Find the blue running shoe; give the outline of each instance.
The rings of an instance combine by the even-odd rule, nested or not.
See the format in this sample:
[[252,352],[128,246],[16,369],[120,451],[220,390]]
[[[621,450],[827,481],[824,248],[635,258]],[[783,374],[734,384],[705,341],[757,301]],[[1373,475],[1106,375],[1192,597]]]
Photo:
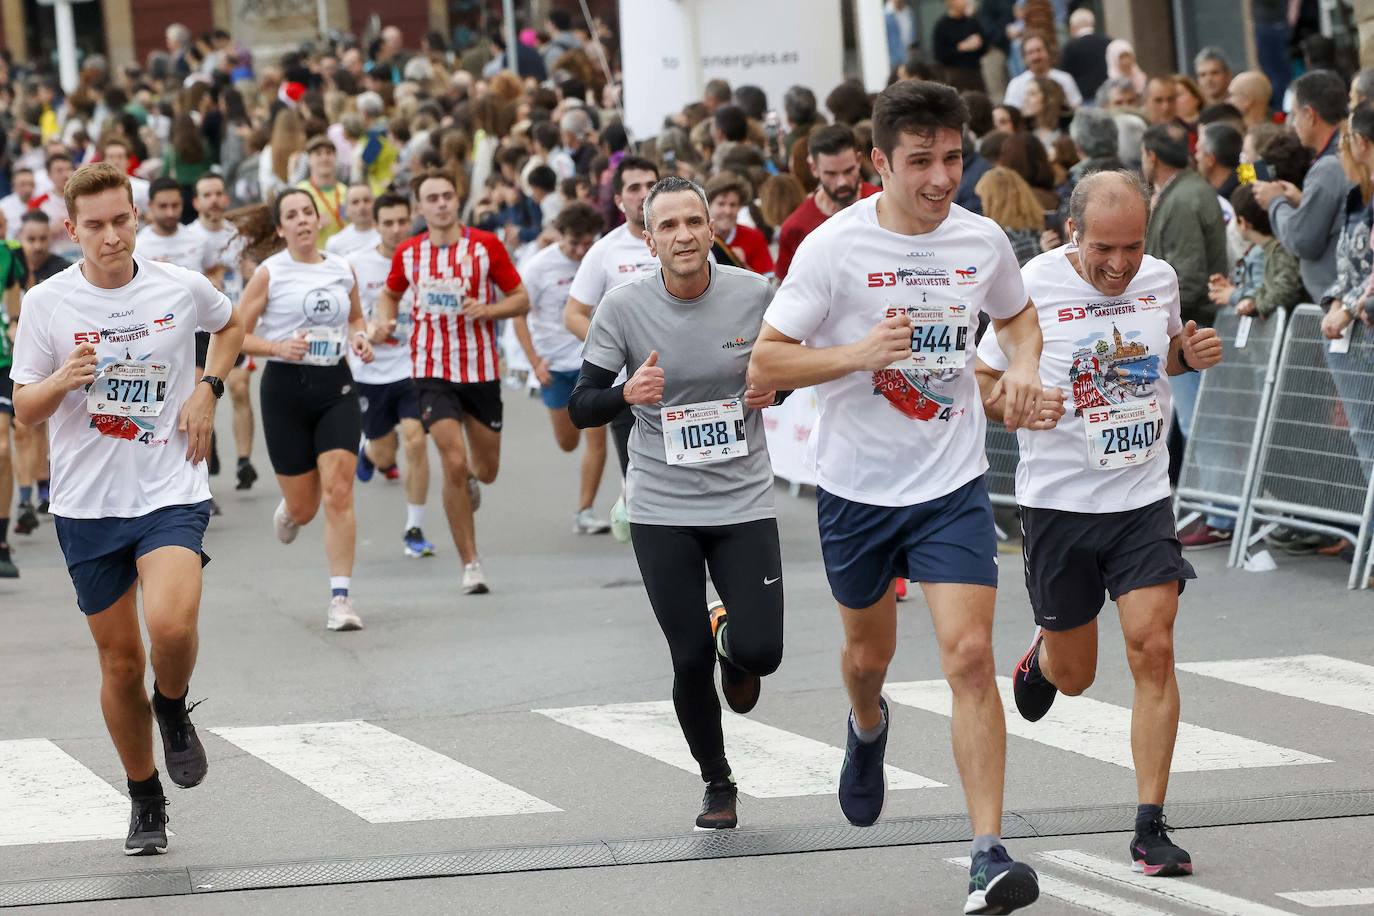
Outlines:
[[420,528],[412,527],[405,532],[403,536],[405,556],[413,558],[430,557],[434,556],[434,545],[425,539]]
[[367,457],[364,445],[360,444],[358,451],[358,457],[356,471],[356,476],[359,481],[365,483],[372,479],[376,469],[374,463]]
[[839,782],[838,795],[842,811],[851,824],[862,827],[872,826],[879,818],[885,802],[886,778],[883,764],[887,740],[890,729],[890,715],[886,701],[880,697],[880,705],[885,722],[882,734],[872,743],[862,743],[855,732],[851,714],[847,726],[847,744]]
[[1013,860],[1003,846],[999,845],[973,856],[970,868],[969,891],[964,914],[1007,914],[1033,903],[1039,898],[1038,877],[1031,867]]

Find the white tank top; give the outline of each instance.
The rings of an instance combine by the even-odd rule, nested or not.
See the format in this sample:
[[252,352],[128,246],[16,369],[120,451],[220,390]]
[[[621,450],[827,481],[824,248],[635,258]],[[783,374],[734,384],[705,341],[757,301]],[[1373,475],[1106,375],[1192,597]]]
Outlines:
[[287,340],[303,331],[310,345],[310,353],[304,362],[310,365],[334,365],[344,356],[347,346],[350,294],[355,284],[354,272],[343,257],[322,252],[322,262],[310,264],[295,260],[287,249],[265,259],[261,266],[269,273],[267,305],[255,329],[258,336],[270,341]]

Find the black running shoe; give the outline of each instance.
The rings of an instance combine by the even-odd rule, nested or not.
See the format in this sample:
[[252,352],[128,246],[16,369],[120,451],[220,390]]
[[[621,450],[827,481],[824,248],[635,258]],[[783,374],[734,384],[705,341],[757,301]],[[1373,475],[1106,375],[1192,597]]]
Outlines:
[[166,813],[167,799],[162,795],[147,797],[132,797],[132,809],[129,830],[124,849],[125,856],[140,856],[165,854],[167,846],[166,824],[168,820]]
[[46,497],[42,497],[37,506],[37,510],[39,514],[46,515],[50,514],[50,500]]
[[212,516],[222,516],[222,511],[217,502],[212,498],[210,501],[210,511]]
[[8,544],[0,544],[0,579],[15,579],[19,578],[19,570],[12,560],[10,552],[10,548]]
[[216,438],[212,432],[212,437],[210,453],[208,457],[208,471],[211,476],[219,476],[221,467],[220,459],[218,454]]
[[187,706],[183,701],[178,710],[165,713],[154,700],[153,707],[162,737],[167,774],[178,787],[189,788],[197,785],[207,776],[208,762],[205,751],[188,716],[198,703]]
[[1038,878],[1032,867],[1013,860],[1003,846],[999,845],[973,856],[970,868],[969,892],[964,910],[964,914],[1007,914],[1034,903],[1039,897]]
[[245,459],[239,462],[237,469],[237,479],[236,490],[249,490],[258,478],[258,474],[250,461]]
[[1164,877],[1190,875],[1194,872],[1190,854],[1174,844],[1167,835],[1173,828],[1168,827],[1162,814],[1151,819],[1143,831],[1139,829],[1131,842],[1131,855],[1134,871],[1153,877]]
[[1057,688],[1044,677],[1039,668],[1039,651],[1043,641],[1043,631],[1037,626],[1033,639],[1028,649],[1019,662],[1013,676],[1013,694],[1018,711],[1023,718],[1032,722],[1038,721],[1049,711],[1057,694]]
[[21,502],[18,507],[19,512],[14,525],[15,532],[24,535],[29,535],[39,526],[39,520],[34,505],[26,502]]
[[695,821],[696,828],[704,830],[731,829],[737,827],[737,787],[734,782],[727,779],[711,782],[706,787],[701,809]]
[[851,824],[862,827],[870,826],[879,819],[885,802],[886,778],[883,762],[890,728],[890,714],[886,700],[880,697],[880,706],[884,719],[883,731],[877,739],[870,743],[861,742],[855,732],[852,714],[847,720],[847,743],[839,781],[838,795],[842,811]]
[[746,714],[756,706],[761,694],[761,677],[737,666],[720,648],[720,630],[729,620],[723,602],[717,600],[708,605],[708,615],[720,665],[722,691],[730,708],[738,714]]

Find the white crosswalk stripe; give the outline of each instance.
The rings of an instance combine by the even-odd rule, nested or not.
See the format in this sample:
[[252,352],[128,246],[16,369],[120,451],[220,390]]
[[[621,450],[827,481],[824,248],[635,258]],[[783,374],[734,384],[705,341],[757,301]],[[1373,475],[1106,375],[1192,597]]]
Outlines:
[[344,721],[293,725],[210,729],[211,731],[371,823],[388,823],[553,812],[561,809],[406,738],[364,721]]
[[117,790],[52,742],[45,739],[0,740],[0,842],[0,846],[105,839],[122,839],[126,836],[131,804]]
[[1356,906],[1374,907],[1374,887],[1338,889],[1329,890],[1281,892],[1276,895],[1309,908],[1330,908]]
[[[1084,697],[1060,696],[1044,719],[1034,723],[1026,722],[1016,711],[1010,678],[998,678],[998,686],[1005,709],[1007,733],[1133,770],[1130,746],[1130,709]],[[1321,763],[1331,762],[1321,757],[1190,724],[1180,722],[1171,772],[1177,773]],[[887,683],[884,691],[894,702],[950,717],[953,698],[944,680]]]
[[[1077,884],[1039,871],[1037,877],[1041,896],[1052,898],[1091,912],[1106,914],[1110,916],[1170,916],[1166,912],[1146,905],[1093,888]],[[967,871],[971,864],[970,857],[957,857],[944,860]]]
[[1101,879],[1143,891],[1152,896],[1207,912],[1235,916],[1294,916],[1290,912],[1207,888],[1190,880],[1156,878],[1137,873],[1128,865],[1085,852],[1065,849],[1038,853],[1038,858],[1072,870],[1078,874]]
[[[843,757],[842,749],[756,721],[727,713],[723,721],[726,749],[741,792],[757,798],[769,798],[834,794]],[[700,769],[686,746],[671,701],[648,702],[534,710],[551,719],[627,748],[690,773],[699,775]],[[942,783],[894,767],[886,766],[889,789],[917,789],[943,787]]]
[[1261,658],[1178,664],[1180,670],[1277,694],[1367,714],[1374,715],[1374,666],[1325,655],[1302,655],[1300,656]]

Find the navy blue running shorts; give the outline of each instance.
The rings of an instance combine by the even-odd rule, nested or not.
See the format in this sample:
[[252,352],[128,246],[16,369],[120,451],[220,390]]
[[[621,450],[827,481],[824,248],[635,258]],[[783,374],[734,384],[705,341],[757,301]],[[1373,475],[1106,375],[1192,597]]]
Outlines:
[[138,579],[137,560],[151,551],[168,546],[184,547],[200,555],[203,567],[210,559],[202,550],[204,534],[211,515],[210,500],[198,504],[169,506],[139,517],[82,519],[54,516],[56,533],[76,591],[78,607],[89,617],[114,605]]
[[566,408],[569,404],[572,392],[580,373],[578,370],[567,371],[549,370],[552,377],[550,386],[541,386],[540,392],[541,398],[545,406],[552,410]]
[[818,516],[822,554],[832,594],[839,604],[850,609],[864,609],[878,602],[896,577],[920,583],[955,583],[997,586],[997,544],[993,513],[983,475],[944,496],[910,507],[885,507],[850,501],[818,488]]
[[405,378],[394,382],[379,384],[358,384],[360,403],[362,410],[362,432],[364,437],[370,440],[383,438],[395,429],[402,419],[420,420],[420,413],[417,390],[413,379]]

